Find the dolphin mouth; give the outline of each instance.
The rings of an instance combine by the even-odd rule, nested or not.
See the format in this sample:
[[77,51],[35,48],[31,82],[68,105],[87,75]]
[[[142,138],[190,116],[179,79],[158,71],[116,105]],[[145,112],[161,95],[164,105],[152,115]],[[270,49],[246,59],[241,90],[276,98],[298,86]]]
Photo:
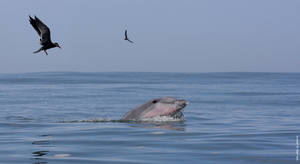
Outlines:
[[186,107],[188,104],[189,103],[185,100],[177,100],[177,102],[176,102],[178,106],[178,109],[175,111],[179,111]]
[[183,110],[188,104],[189,103],[185,100],[177,100],[177,102],[176,102],[178,107],[177,108],[175,111],[170,114],[171,117],[176,118],[182,118],[184,117]]
[[180,109],[178,110],[181,110],[187,106],[188,102],[184,101],[186,102],[184,102],[180,104],[179,103]]
[[177,119],[182,119],[184,116],[183,112],[181,111],[182,110],[178,111],[171,115],[172,118]]

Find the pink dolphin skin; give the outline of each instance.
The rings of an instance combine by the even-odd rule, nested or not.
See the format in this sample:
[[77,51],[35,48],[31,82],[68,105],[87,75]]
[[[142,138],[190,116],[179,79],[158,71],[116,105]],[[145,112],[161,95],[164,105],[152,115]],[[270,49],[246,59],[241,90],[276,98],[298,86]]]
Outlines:
[[132,110],[125,114],[121,120],[139,120],[156,117],[157,116],[174,116],[180,113],[180,117],[184,116],[181,112],[182,109],[187,105],[187,101],[183,100],[178,100],[174,98],[170,97],[162,97],[164,98],[153,99],[138,107]]

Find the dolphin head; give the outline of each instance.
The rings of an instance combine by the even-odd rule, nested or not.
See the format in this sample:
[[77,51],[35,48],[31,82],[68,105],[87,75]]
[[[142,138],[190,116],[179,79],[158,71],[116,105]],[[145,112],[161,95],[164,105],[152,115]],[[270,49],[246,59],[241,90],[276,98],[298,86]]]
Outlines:
[[187,104],[187,101],[183,100],[178,100],[174,98],[170,97],[165,97],[161,98],[153,99],[138,107],[128,112],[122,119],[123,120],[139,120],[151,118],[158,116],[168,116],[172,117],[181,118],[183,115],[181,111]]
[[144,112],[143,115],[144,118],[149,118],[157,116],[173,116],[175,115],[187,105],[187,102],[184,100],[178,100],[174,98],[170,97],[166,97],[158,99],[153,99],[150,103],[149,109]]

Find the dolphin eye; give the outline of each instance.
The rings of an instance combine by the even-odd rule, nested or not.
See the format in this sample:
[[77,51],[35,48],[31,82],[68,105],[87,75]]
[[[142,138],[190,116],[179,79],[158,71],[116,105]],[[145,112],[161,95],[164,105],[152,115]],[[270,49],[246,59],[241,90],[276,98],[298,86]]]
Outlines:
[[158,102],[157,100],[153,100],[152,103],[154,104]]

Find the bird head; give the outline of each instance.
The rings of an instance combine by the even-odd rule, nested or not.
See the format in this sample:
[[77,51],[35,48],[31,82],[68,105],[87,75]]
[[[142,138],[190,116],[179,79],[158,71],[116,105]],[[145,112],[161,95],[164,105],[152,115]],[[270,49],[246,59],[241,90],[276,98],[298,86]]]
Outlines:
[[57,47],[61,48],[59,44],[58,43],[54,43],[56,47]]

